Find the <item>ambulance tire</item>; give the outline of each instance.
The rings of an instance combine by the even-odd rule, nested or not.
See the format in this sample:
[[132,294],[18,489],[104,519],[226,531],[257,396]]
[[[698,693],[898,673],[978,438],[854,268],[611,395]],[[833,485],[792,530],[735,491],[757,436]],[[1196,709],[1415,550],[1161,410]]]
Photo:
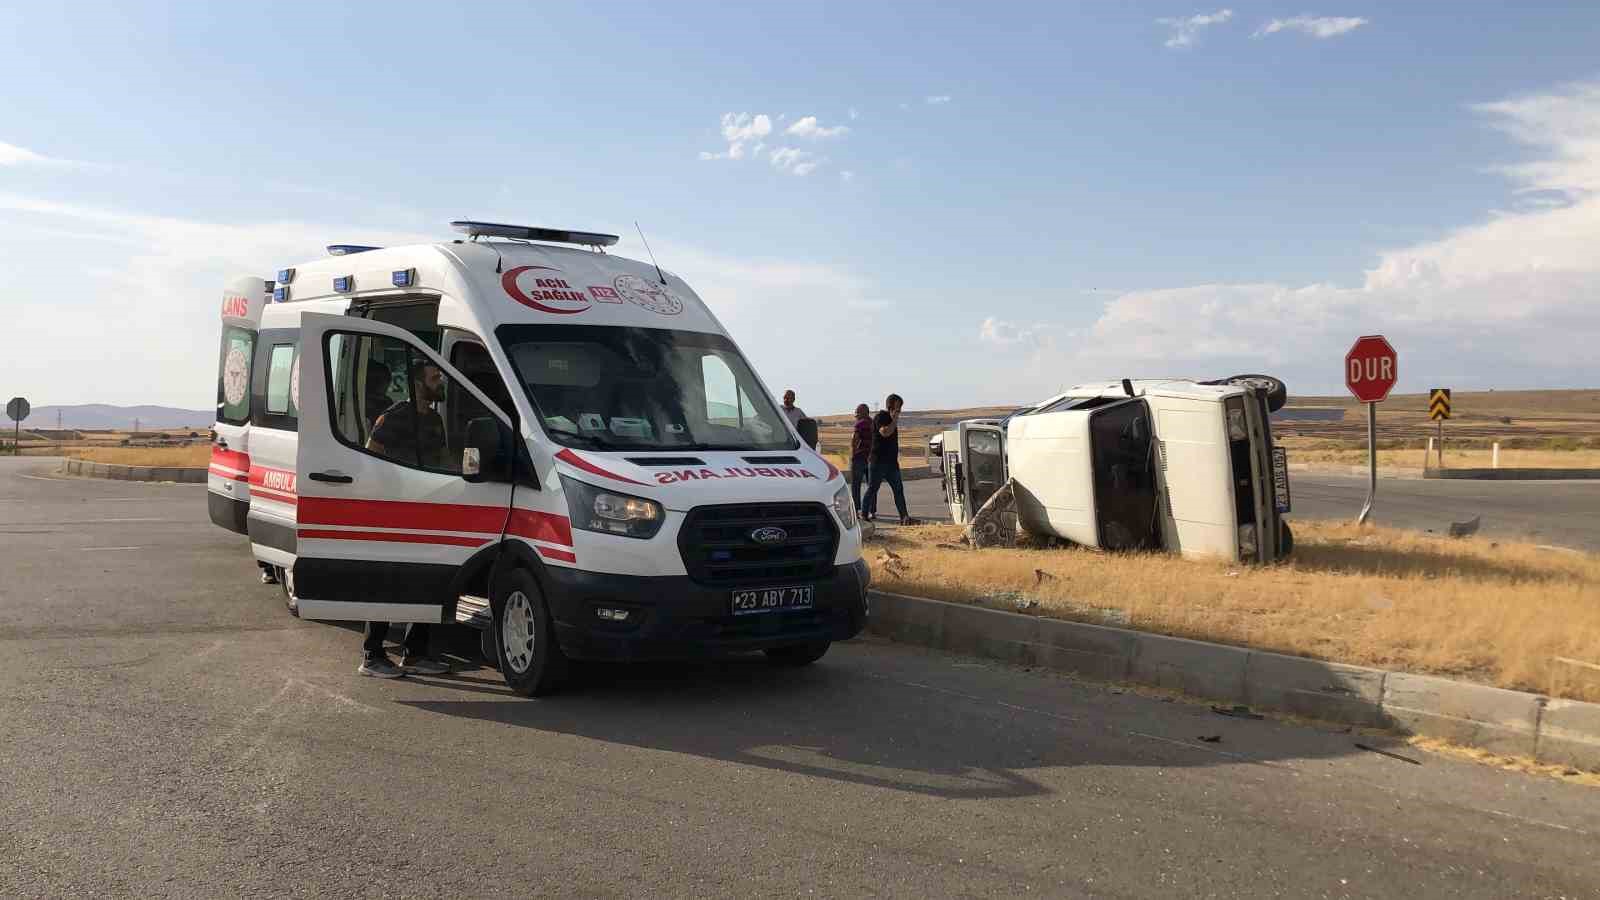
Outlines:
[[831,643],[828,639],[809,643],[770,648],[764,651],[769,662],[775,665],[789,667],[800,667],[809,665],[821,659],[829,650]]
[[292,617],[300,618],[297,599],[294,593],[292,570],[287,570],[280,567],[277,571],[277,579],[281,589],[287,610]]
[[541,591],[534,577],[526,570],[517,568],[498,579],[491,602],[492,626],[499,670],[505,682],[514,692],[527,697],[545,696],[558,689],[566,673],[566,662],[553,633],[552,620]]

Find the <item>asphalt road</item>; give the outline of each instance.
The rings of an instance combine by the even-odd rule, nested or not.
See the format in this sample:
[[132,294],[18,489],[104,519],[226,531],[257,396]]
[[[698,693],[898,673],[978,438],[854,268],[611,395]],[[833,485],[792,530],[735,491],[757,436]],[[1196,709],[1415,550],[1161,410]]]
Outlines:
[[1406,749],[1416,766],[1354,748],[1360,736],[1216,716],[1205,708],[879,642],[851,641],[806,670],[775,670],[758,661],[583,670],[571,691],[539,702],[508,696],[495,673],[465,663],[455,676],[385,682],[357,677],[359,635],[354,629],[289,619],[274,588],[258,585],[245,542],[206,521],[202,487],[52,479],[35,460],[0,460],[0,896],[366,896],[689,895],[1486,897],[1600,896],[1600,792]]
[[[1378,524],[1445,533],[1449,524],[1481,516],[1482,534],[1600,552],[1600,480],[1568,481],[1473,481],[1380,478],[1373,517]],[[1365,477],[1294,470],[1291,474],[1292,520],[1354,519],[1364,504],[1369,484]],[[938,479],[906,482],[907,503],[912,515],[926,519],[949,519]],[[887,487],[880,489],[879,513],[894,513],[891,495]]]

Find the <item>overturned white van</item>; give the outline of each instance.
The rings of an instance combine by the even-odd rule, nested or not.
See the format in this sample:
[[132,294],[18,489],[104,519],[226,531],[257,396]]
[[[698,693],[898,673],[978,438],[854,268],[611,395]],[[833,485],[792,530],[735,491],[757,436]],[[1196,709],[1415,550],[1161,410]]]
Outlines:
[[1220,382],[1161,380],[1081,385],[1002,420],[974,420],[945,431],[938,440],[947,499],[954,521],[965,523],[1008,478],[1013,485],[1019,527],[1088,547],[1116,550],[1163,550],[1189,556],[1220,557],[1249,562],[1269,562],[1289,554],[1293,543],[1291,528],[1282,518],[1291,504],[1286,455],[1272,443],[1269,415],[1285,401],[1281,383],[1264,376],[1240,376]]
[[644,659],[764,651],[778,663],[806,664],[865,627],[868,574],[848,488],[837,469],[803,443],[714,314],[682,279],[657,267],[603,252],[616,236],[458,221],[464,240],[391,248],[333,246],[329,257],[278,271],[277,279],[237,279],[225,292],[209,502],[213,522],[246,535],[267,577],[281,580],[291,609],[310,619],[472,623],[489,628],[485,646],[514,690],[533,695],[553,687],[565,658]]

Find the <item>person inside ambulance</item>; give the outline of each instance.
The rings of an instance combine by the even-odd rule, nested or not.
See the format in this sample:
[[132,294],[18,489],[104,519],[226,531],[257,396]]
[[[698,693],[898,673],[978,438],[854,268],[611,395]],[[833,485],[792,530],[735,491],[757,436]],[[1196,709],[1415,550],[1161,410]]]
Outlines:
[[[420,359],[412,359],[409,395],[385,410],[376,420],[365,449],[404,464],[439,471],[459,472],[459,465],[453,465],[447,448],[444,420],[434,406],[444,399],[446,382],[440,369]],[[431,630],[426,623],[409,623],[404,638],[402,664],[397,668],[387,656],[384,643],[391,623],[367,621],[363,646],[363,661],[358,674],[381,678],[395,678],[407,674],[442,674],[449,671],[449,665],[431,657]]]

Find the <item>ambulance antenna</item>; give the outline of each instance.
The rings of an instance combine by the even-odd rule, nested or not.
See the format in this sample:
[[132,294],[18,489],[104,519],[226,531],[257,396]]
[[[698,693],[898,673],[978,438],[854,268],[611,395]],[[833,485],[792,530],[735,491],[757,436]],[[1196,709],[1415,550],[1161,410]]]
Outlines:
[[636,219],[636,228],[639,232],[642,241],[657,271],[661,285],[666,286],[668,281],[665,278],[642,230],[642,228]]

